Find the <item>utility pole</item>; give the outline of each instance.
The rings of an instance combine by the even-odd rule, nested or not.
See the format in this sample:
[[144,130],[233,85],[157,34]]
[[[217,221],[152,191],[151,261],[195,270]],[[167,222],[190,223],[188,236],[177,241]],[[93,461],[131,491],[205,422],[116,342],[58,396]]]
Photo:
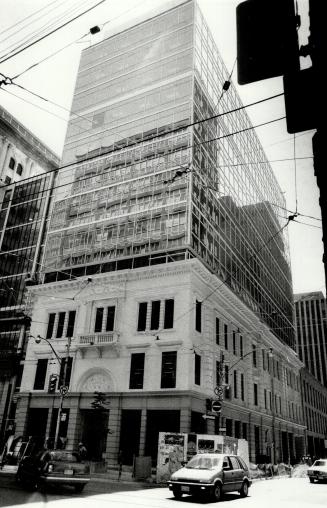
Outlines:
[[57,418],[55,435],[54,444],[54,449],[58,449],[58,444],[60,424],[63,410],[63,405],[64,399],[68,392],[68,388],[65,384],[66,380],[67,368],[69,357],[71,341],[71,337],[68,337],[66,346],[67,350],[67,356],[61,361],[64,361],[64,366],[62,376],[62,382],[63,384],[59,386],[60,396],[60,405],[58,409],[58,413]]

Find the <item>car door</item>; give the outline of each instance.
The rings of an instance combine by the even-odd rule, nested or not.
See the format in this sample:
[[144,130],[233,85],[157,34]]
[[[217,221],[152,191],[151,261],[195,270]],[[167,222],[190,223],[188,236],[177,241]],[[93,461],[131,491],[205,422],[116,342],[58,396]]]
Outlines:
[[234,490],[234,486],[233,469],[229,456],[225,456],[223,459],[223,463],[222,467],[223,471],[223,492],[229,492]]
[[242,485],[243,478],[243,474],[244,474],[243,470],[240,466],[239,462],[235,456],[231,456],[230,459],[233,469],[233,476],[234,490],[240,490]]

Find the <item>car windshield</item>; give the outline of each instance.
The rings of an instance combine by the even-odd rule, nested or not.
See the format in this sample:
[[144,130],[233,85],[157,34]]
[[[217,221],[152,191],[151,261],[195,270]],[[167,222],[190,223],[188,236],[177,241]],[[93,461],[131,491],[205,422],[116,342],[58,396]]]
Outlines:
[[325,460],[316,460],[313,465],[314,466],[325,466],[327,465],[327,461]]
[[189,469],[211,469],[220,465],[221,459],[217,457],[208,457],[196,456],[193,458],[187,463],[185,467]]
[[54,461],[65,462],[80,462],[81,460],[78,454],[76,453],[67,452],[59,451],[53,451],[49,453],[50,456],[50,460]]

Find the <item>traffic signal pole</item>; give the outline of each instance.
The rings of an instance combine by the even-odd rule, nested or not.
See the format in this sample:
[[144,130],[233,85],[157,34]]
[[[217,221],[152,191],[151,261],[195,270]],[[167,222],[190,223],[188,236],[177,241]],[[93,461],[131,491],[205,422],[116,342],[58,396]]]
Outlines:
[[63,405],[64,399],[67,394],[68,390],[68,388],[65,384],[66,380],[67,368],[69,356],[71,342],[71,338],[69,337],[68,336],[67,351],[67,356],[64,360],[64,366],[62,380],[63,378],[63,383],[64,384],[59,387],[60,393],[60,405],[58,409],[58,413],[57,418],[55,435],[54,444],[54,449],[58,449],[58,444],[60,425],[62,415],[63,411]]

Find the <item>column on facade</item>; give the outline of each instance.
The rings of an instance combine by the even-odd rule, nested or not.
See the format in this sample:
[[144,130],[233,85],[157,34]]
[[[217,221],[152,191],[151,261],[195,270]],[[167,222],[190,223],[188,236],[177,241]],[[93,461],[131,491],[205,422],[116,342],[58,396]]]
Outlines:
[[81,437],[81,417],[80,413],[79,404],[80,396],[70,396],[69,399],[69,419],[67,431],[67,442],[66,447],[70,450],[76,450],[78,446],[78,442],[80,441]]
[[3,140],[0,156],[0,176],[1,176],[5,167],[5,162],[8,150],[9,145],[9,141],[4,139]]
[[110,431],[107,436],[106,451],[106,463],[110,465],[117,464],[119,448],[120,437],[121,417],[122,410],[121,409],[121,397],[117,398],[113,398],[110,407],[109,416],[109,420],[108,424]]
[[147,411],[146,409],[142,409],[141,414],[140,433],[139,455],[140,456],[144,456],[145,450],[146,429],[147,417]]

